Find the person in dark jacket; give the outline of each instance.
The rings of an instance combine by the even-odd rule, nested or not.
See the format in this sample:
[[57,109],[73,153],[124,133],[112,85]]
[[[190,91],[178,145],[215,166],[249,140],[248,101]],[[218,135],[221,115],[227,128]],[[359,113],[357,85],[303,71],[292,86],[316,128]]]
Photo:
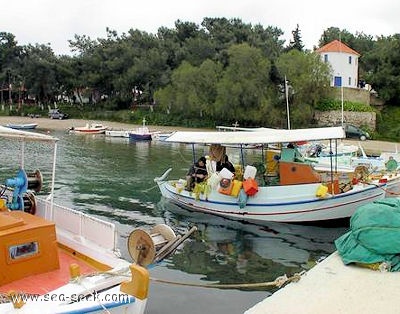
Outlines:
[[198,161],[192,165],[188,172],[186,176],[187,180],[187,188],[190,192],[192,190],[195,184],[196,183],[200,183],[204,181],[207,177],[208,174],[206,168],[206,159],[203,155]]
[[227,155],[224,155],[221,161],[218,161],[216,165],[216,171],[219,172],[224,168],[225,168],[234,174],[235,173],[235,169],[233,165],[229,160]]

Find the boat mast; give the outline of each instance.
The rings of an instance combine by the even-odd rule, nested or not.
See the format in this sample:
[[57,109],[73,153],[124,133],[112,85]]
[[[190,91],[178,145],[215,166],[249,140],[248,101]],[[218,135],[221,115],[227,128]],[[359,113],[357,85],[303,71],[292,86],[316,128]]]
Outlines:
[[[343,82],[343,78],[342,76],[341,85],[341,123],[342,129],[344,126],[344,95]],[[341,58],[342,50],[341,33],[339,35],[339,40],[340,44],[339,48],[340,56]]]
[[286,75],[285,76],[285,95],[286,101],[287,117],[287,126],[289,130],[291,129],[290,124],[290,113],[289,109],[288,92],[288,87]]

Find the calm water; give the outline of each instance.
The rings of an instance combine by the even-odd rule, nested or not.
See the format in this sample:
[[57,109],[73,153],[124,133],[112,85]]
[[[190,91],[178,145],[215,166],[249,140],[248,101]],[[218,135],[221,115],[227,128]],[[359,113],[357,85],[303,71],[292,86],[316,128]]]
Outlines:
[[[130,143],[124,139],[107,138],[101,135],[75,135],[61,132],[50,132],[59,138],[55,198],[56,202],[114,222],[120,235],[119,242],[123,257],[130,259],[126,247],[126,241],[131,231],[138,227],[149,229],[156,224],[167,223],[177,232],[183,232],[195,224],[200,230],[163,264],[151,270],[151,277],[178,282],[202,284],[221,283],[225,284],[269,282],[284,274],[289,275],[311,267],[316,261],[335,251],[333,241],[346,231],[346,227],[324,228],[320,227],[273,223],[262,226],[232,221],[213,216],[186,211],[163,200],[153,180],[167,169],[173,167],[170,177],[183,177],[192,162],[192,146],[178,145],[155,141],[147,143]],[[275,290],[265,288],[249,290],[237,289],[212,289],[200,287],[191,287],[152,282],[147,309],[147,313],[230,313],[241,313],[270,294]],[[35,156],[24,163],[27,171],[40,169],[48,185],[51,168],[51,149],[44,144],[28,144],[26,149]],[[15,157],[20,158],[19,146],[1,141],[3,159],[0,165],[3,181],[16,171]]]

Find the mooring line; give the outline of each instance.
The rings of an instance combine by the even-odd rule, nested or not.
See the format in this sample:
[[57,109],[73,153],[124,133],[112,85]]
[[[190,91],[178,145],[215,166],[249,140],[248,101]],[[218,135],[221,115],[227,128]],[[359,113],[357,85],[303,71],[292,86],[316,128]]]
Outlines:
[[299,273],[295,273],[292,277],[288,277],[285,275],[278,277],[273,281],[269,282],[254,283],[234,284],[203,284],[191,283],[177,282],[173,281],[154,278],[150,278],[152,281],[161,283],[177,285],[184,286],[196,287],[209,288],[220,288],[224,289],[241,288],[248,288],[267,287],[271,287],[271,286],[280,288],[284,285],[291,282],[296,282],[300,280],[305,271]]

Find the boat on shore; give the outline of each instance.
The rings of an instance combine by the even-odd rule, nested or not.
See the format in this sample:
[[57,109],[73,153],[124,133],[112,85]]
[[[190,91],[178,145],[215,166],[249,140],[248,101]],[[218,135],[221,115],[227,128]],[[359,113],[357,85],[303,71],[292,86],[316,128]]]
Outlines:
[[84,134],[104,134],[108,127],[100,123],[90,123],[92,124],[87,123],[85,126],[81,127],[72,127],[70,128],[70,132]]
[[6,141],[14,141],[21,142],[21,154],[25,160],[26,151],[38,142],[52,146],[54,151],[53,159],[49,161],[51,169],[51,182],[48,194],[40,195],[42,184],[42,177],[39,170],[29,174],[24,168],[23,159],[15,177],[7,179],[1,187],[2,191],[0,202],[0,246],[3,253],[0,257],[0,313],[103,313],[123,313],[144,314],[147,302],[149,286],[149,273],[147,269],[172,253],[196,228],[192,228],[184,235],[176,236],[173,230],[166,225],[158,225],[149,231],[138,229],[132,231],[128,238],[127,245],[133,262],[121,258],[117,244],[117,232],[114,224],[53,202],[58,138],[46,135],[0,127],[0,137]]
[[37,123],[9,123],[4,126],[6,127],[14,129],[23,130],[31,130],[35,129],[38,125]]
[[[341,127],[325,128],[286,130],[276,130],[270,129],[253,132],[244,131],[208,132],[176,132],[164,141],[171,142],[209,147],[208,166],[208,179],[192,191],[187,190],[185,184],[186,180],[181,178],[168,180],[169,169],[160,177],[154,179],[158,186],[163,197],[180,206],[193,210],[251,222],[259,224],[266,221],[301,223],[317,222],[349,218],[354,212],[357,206],[385,197],[386,181],[377,180],[372,183],[368,182],[356,172],[343,176],[333,171],[322,173],[315,171],[312,165],[297,158],[299,155],[294,148],[282,148],[278,156],[269,153],[268,145],[276,147],[285,143],[294,143],[304,141],[328,140],[332,144],[345,137],[345,133]],[[214,150],[221,149],[225,152],[227,147],[237,147],[240,154],[240,163],[237,167],[236,177],[230,177],[222,186],[220,173],[215,172],[212,164],[216,162]],[[245,149],[250,149],[254,152],[259,154],[263,170],[258,172],[253,165],[246,165],[244,153]],[[250,170],[246,177],[246,169]]]

